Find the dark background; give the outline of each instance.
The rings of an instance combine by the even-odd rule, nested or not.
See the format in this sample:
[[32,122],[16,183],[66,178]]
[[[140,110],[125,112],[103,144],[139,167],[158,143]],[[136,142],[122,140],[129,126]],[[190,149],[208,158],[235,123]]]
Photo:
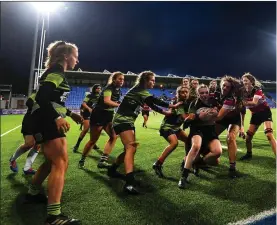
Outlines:
[[[61,9],[50,15],[49,27],[47,31],[45,47],[54,40],[64,40],[76,43],[79,48],[79,56],[80,64],[76,67],[88,71],[102,71],[106,69],[112,72],[118,70],[124,72],[130,71],[138,73],[147,68],[162,76],[170,73],[181,76],[190,75],[199,77],[204,76],[216,77],[228,74],[238,77],[245,72],[250,72],[259,79],[266,80],[276,80],[276,2],[69,2]],[[36,10],[30,3],[22,2],[1,2],[1,78],[0,84],[13,84],[13,93],[20,93],[27,94],[36,19]]]

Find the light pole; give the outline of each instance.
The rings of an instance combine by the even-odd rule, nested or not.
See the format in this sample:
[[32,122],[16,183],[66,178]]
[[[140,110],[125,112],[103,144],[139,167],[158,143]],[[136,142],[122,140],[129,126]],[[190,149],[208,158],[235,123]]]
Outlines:
[[[62,2],[32,2],[33,6],[37,9],[37,17],[35,31],[34,39],[32,56],[30,72],[29,79],[28,94],[29,96],[32,92],[33,88],[37,89],[38,81],[42,68],[43,60],[43,56],[45,40],[46,29],[45,28],[45,14],[47,14],[49,20],[49,15],[50,13],[55,11],[61,4],[62,6]],[[35,75],[35,70],[36,57],[37,47],[38,35],[39,31],[39,27],[40,19],[42,24],[41,27],[40,46],[39,55],[38,65],[37,67],[38,69]],[[34,80],[34,74],[35,76],[35,83]]]

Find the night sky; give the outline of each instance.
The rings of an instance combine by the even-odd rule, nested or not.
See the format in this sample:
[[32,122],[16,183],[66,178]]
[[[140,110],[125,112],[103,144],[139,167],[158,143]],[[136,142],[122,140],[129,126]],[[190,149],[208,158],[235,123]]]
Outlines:
[[[80,64],[76,67],[88,71],[102,71],[106,69],[112,72],[118,70],[124,72],[131,71],[137,73],[147,69],[151,70],[160,75],[166,75],[170,73],[181,76],[188,74],[199,77],[203,76],[216,77],[228,74],[238,77],[245,72],[250,72],[259,79],[276,80],[276,2],[70,2],[66,4],[67,9],[62,9],[50,15],[49,27],[46,37],[46,46],[51,42],[57,40],[64,40],[76,43],[79,48],[79,56]],[[27,94],[36,18],[35,8],[30,3],[22,2],[1,2],[1,84],[13,84],[13,92]]]

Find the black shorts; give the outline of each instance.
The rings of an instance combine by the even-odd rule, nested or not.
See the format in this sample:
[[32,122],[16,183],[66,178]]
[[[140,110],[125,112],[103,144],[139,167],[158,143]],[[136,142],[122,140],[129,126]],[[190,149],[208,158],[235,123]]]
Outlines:
[[216,124],[218,124],[226,128],[226,129],[228,128],[230,124],[241,126],[241,118],[240,114],[237,114],[232,117],[225,117],[221,120],[216,122],[218,123]]
[[111,123],[113,118],[114,112],[114,111],[103,110],[103,109],[98,108],[94,108],[94,109],[91,114],[90,119],[90,126],[105,126],[110,123]]
[[83,111],[80,111],[80,113],[84,120],[90,120],[90,112],[87,110]]
[[168,136],[169,136],[173,134],[178,135],[181,131],[181,129],[180,129],[176,131],[175,131],[171,129],[167,130],[161,129],[158,131],[160,132],[160,136],[164,137],[167,141]]
[[149,116],[149,111],[146,111],[142,110],[142,116],[146,115]]
[[115,130],[116,135],[118,135],[123,132],[129,130],[134,130],[135,132],[135,127],[129,123],[123,123],[113,126],[114,132]]
[[55,120],[45,117],[45,115],[42,115],[41,110],[39,109],[32,113],[33,127],[33,132],[32,132],[36,142],[36,144],[40,144],[45,142],[51,140],[58,138],[65,137],[65,134],[58,131]]
[[260,126],[263,122],[268,121],[273,121],[272,118],[272,114],[270,108],[266,108],[265,110],[259,112],[253,113],[252,114],[250,122],[250,124],[257,125],[255,126]]
[[24,116],[22,123],[21,133],[24,135],[22,136],[31,135],[33,134],[32,130],[33,132],[33,126],[32,128],[33,124],[32,119],[31,112],[27,111],[27,112]]
[[216,133],[215,129],[215,125],[211,125],[207,126],[200,126],[196,127],[192,126],[190,128],[190,132],[188,138],[188,144],[189,148],[187,150],[189,151],[191,147],[191,140],[193,136],[198,135],[202,137],[202,144],[200,149],[200,153],[203,154],[207,154],[208,151],[209,153],[209,144],[212,140],[219,139],[217,134]]

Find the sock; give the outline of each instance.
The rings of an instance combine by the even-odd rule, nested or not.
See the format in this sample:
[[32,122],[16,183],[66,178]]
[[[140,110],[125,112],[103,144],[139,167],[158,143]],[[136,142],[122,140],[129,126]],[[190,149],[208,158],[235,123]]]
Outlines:
[[100,162],[105,162],[106,161],[107,163],[109,156],[109,155],[104,153],[101,155]]
[[32,165],[34,161],[38,154],[37,150],[35,149],[31,149],[28,154],[27,157],[26,162],[24,166],[24,171],[26,171],[30,169],[31,167],[32,169]]
[[82,155],[80,162],[81,161],[85,161],[86,157],[87,156]]
[[128,173],[126,175],[126,184],[128,185],[132,185],[133,184],[135,179],[134,178],[134,173],[132,172]]
[[186,168],[185,167],[182,173],[182,177],[186,179],[187,179],[190,172],[190,170]]
[[47,207],[47,214],[50,215],[57,215],[61,214],[61,204],[59,203],[54,203],[52,204],[48,204]]
[[35,195],[39,194],[40,190],[40,189],[41,188],[36,185],[30,184],[28,192],[28,194]]
[[26,152],[26,150],[22,149],[21,146],[19,146],[16,151],[13,155],[11,159],[9,160],[11,161],[15,160],[20,156]]
[[248,155],[252,155],[252,151],[248,152],[248,150],[246,154]]
[[235,170],[236,168],[236,162],[232,162],[234,163],[230,162],[230,167],[228,167],[232,170]]
[[164,161],[161,159],[161,157],[156,161],[156,165],[162,165]]
[[120,165],[118,165],[115,163],[113,163],[110,168],[110,170],[116,171],[119,166]]
[[84,138],[81,138],[79,137],[75,146],[78,147],[79,147],[80,144],[83,139]]

